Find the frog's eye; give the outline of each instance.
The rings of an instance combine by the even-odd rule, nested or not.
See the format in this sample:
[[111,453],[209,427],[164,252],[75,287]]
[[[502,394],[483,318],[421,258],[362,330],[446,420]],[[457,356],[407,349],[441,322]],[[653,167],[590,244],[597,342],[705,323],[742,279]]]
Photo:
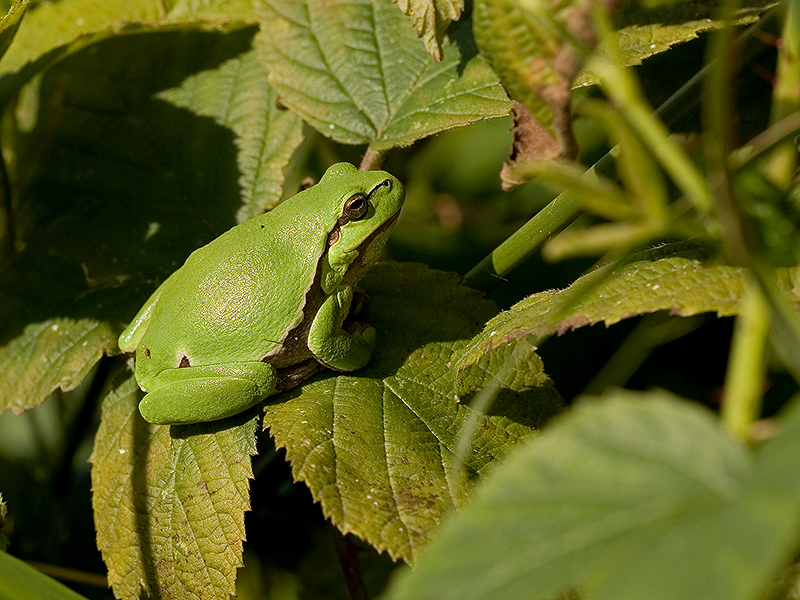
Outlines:
[[367,196],[362,193],[358,193],[351,196],[345,203],[343,212],[346,217],[351,221],[359,220],[365,216],[368,210],[368,201]]

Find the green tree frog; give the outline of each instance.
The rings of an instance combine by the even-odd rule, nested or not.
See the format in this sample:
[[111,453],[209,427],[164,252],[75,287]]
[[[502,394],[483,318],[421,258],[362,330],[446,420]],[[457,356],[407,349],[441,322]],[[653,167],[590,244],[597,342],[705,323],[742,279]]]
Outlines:
[[376,346],[376,329],[361,323],[344,323],[353,303],[355,286],[365,272],[377,261],[394,226],[405,197],[404,187],[393,175],[379,171],[360,172],[349,163],[331,165],[319,183],[286,200],[271,211],[240,224],[198,250],[154,292],[119,339],[119,347],[126,352],[135,351],[135,377],[146,394],[138,407],[144,419],[155,424],[177,424],[213,421],[237,414],[263,401],[267,396],[292,387],[324,367],[342,371],[358,370],[367,364]]

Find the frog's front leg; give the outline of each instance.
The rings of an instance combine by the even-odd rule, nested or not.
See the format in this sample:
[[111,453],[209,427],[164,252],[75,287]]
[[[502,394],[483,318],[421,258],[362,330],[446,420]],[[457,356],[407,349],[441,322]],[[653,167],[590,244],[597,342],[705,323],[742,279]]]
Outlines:
[[348,313],[353,297],[353,288],[343,285],[324,301],[315,317],[308,334],[308,347],[319,361],[330,368],[342,371],[350,371],[360,369],[368,363],[375,349],[376,333],[374,327],[368,326],[358,335],[351,334],[340,327]]
[[255,361],[247,362],[167,369],[156,376],[149,387],[151,391],[144,397],[139,406],[141,414],[147,421],[157,424],[185,424],[218,420],[237,414],[259,403],[274,391],[277,378],[275,370],[269,363]]

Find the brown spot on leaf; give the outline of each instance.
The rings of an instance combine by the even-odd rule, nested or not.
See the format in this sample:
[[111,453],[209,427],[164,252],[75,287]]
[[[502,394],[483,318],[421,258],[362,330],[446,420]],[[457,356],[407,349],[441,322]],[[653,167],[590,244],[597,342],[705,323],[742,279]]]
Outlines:
[[202,497],[210,501],[212,495],[209,490],[207,484],[205,480],[201,480],[197,483],[197,487]]
[[569,331],[577,329],[581,327],[587,326],[592,324],[591,320],[584,315],[577,315],[571,318],[562,320],[555,329],[556,333],[560,336]]

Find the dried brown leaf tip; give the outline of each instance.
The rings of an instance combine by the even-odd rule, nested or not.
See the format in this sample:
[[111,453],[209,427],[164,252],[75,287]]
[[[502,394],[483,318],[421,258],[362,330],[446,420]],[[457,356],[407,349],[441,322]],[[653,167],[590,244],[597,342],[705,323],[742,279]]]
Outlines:
[[[517,102],[512,111],[514,140],[511,154],[501,173],[504,188],[508,189],[528,180],[523,171],[525,163],[558,159],[573,160],[579,152],[572,128],[571,91],[573,81],[582,68],[582,57],[598,43],[592,22],[591,5],[588,0],[519,4],[511,0],[479,0],[475,13],[475,37],[480,49],[500,78],[509,95]],[[613,11],[612,0],[607,0],[608,9]]]
[[571,126],[571,114],[569,103],[563,106],[561,112],[554,111],[553,127],[557,133],[555,138],[543,127],[525,105],[515,101],[512,110],[513,124],[510,130],[513,135],[511,153],[501,169],[501,178],[503,189],[508,190],[527,181],[518,175],[518,166],[534,161],[577,157],[578,147]]

